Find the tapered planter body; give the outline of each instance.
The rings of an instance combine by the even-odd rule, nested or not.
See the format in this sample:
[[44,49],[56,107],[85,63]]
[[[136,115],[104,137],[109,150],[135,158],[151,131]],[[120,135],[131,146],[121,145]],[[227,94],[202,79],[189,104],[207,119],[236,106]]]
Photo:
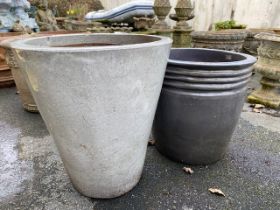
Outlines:
[[[5,56],[6,51],[4,48],[0,47],[0,88],[5,87],[9,87],[14,86],[15,83],[12,74],[11,70],[7,63]],[[0,33],[0,42],[1,42],[12,37],[20,35],[22,33],[12,32],[9,32],[5,33]]]
[[4,56],[6,57],[6,61],[10,70],[11,68],[12,76],[13,80],[15,81],[18,92],[24,109],[29,112],[38,113],[39,111],[31,93],[28,86],[23,74],[22,70],[20,69],[18,65],[14,54],[12,50],[11,49],[11,42],[22,39],[33,37],[49,36],[53,35],[64,34],[78,33],[79,32],[71,31],[54,31],[50,32],[42,32],[30,35],[19,35],[0,40],[0,45],[5,52]]
[[27,35],[17,35],[19,36],[14,36],[7,39],[3,40],[0,42],[0,46],[4,49],[5,49],[5,56],[7,64],[11,70],[12,76],[15,82],[23,107],[26,111],[33,112],[37,113],[38,111],[37,107],[29,89],[22,72],[18,65],[14,54],[10,46],[10,42],[20,39],[28,38],[31,36]]
[[7,48],[6,51],[6,59],[8,64],[11,69],[13,77],[15,81],[18,92],[24,109],[29,112],[37,113],[39,112],[36,104],[30,91],[23,74],[21,70],[18,65],[16,60],[14,54],[10,48]]
[[156,147],[161,153],[174,160],[190,164],[208,164],[213,163],[221,159],[225,153],[240,115],[246,93],[246,86],[250,78],[253,64],[256,60],[254,57],[244,54],[233,53],[225,51],[201,49],[172,49],[169,62],[154,122],[153,132],[156,142]]
[[47,126],[55,141],[66,169],[76,189],[86,196],[98,198],[111,198],[119,196],[127,192],[137,184],[141,175],[150,131],[162,85],[171,43],[171,39],[153,36],[101,34],[96,35],[63,35],[39,38],[13,42],[12,46],[15,50],[19,65],[24,71],[25,77],[32,92],[41,114]]

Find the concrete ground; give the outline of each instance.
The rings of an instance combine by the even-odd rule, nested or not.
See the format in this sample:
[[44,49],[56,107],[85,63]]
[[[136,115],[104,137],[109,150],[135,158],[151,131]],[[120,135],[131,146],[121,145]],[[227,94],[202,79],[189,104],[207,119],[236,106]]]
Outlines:
[[[184,173],[182,169],[185,165],[173,162],[159,154],[153,146],[148,147],[148,151],[142,178],[137,186],[130,192],[119,198],[108,200],[98,200],[85,197],[79,194],[73,187],[65,171],[52,139],[49,134],[39,114],[26,113],[22,108],[15,88],[0,89],[0,210],[58,209],[76,210],[91,209],[113,209],[128,210],[137,209],[141,210],[176,209],[188,210],[193,209],[251,209],[276,210],[280,208],[280,112],[265,109],[263,113],[255,113],[246,103],[239,123],[225,158],[216,164],[208,166],[192,167],[194,174],[190,175]],[[212,187],[219,188],[225,193],[226,197],[222,197],[209,193],[208,189]],[[251,88],[255,84],[257,80],[252,80]]]

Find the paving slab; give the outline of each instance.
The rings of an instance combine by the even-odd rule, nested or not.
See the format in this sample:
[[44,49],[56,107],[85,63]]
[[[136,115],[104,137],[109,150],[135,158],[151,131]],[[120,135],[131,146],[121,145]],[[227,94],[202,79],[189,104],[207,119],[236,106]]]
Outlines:
[[[184,210],[209,209],[265,209],[280,209],[280,118],[279,111],[265,110],[261,113],[252,112],[252,108],[245,104],[242,115],[225,158],[214,165],[190,167],[195,171],[191,176],[187,174],[181,169],[187,165],[173,162],[159,154],[154,146],[149,146],[142,178],[139,183],[132,191],[121,197],[109,200],[91,199],[83,196],[74,189],[66,173],[51,136],[50,136],[40,115],[25,112],[22,108],[15,88],[0,89],[0,210],[18,209],[23,210],[50,210],[54,209],[63,210],[111,209],[130,210],[134,209],[145,210],[155,210],[180,209]],[[215,195],[208,192],[209,188],[219,188],[225,193],[225,197]]]

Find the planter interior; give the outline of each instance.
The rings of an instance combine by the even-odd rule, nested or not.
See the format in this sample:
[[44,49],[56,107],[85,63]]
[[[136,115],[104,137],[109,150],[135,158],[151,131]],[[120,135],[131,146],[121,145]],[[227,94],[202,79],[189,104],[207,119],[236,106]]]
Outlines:
[[246,57],[242,56],[241,54],[237,54],[229,52],[221,51],[215,51],[215,53],[212,52],[207,50],[194,49],[182,50],[178,50],[174,49],[170,55],[169,59],[172,61],[177,61],[182,63],[185,62],[191,63],[192,62],[199,62],[202,64],[207,62],[208,63],[232,62],[246,60]]
[[[48,37],[48,36],[41,38],[30,39],[22,42],[23,45],[28,48],[40,49],[49,48],[50,51],[53,47],[54,50],[59,50],[59,47],[63,52],[66,48],[92,47],[101,44],[102,46],[106,45],[110,46],[111,45],[118,45],[118,46],[150,43],[160,41],[160,38],[153,36],[126,35],[126,39],[120,39],[120,37],[116,35],[102,34],[98,35],[84,34],[79,35],[79,34],[75,36],[71,35],[65,35],[54,36]],[[106,39],[103,37],[106,36]]]
[[74,35],[63,35],[35,38],[13,42],[12,46],[15,50],[17,59],[20,66],[24,71],[24,75],[46,124],[55,141],[66,169],[76,189],[86,196],[98,198],[111,198],[119,196],[131,190],[138,182],[142,172],[148,140],[163,80],[171,43],[170,39],[162,37],[137,35],[97,34],[78,34]]

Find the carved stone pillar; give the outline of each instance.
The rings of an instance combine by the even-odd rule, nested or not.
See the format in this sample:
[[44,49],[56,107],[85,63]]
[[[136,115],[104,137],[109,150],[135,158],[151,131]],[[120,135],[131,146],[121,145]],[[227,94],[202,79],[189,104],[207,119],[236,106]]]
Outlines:
[[190,47],[191,45],[191,37],[190,35],[192,31],[192,29],[187,22],[187,21],[193,19],[194,17],[194,13],[193,15],[194,8],[191,2],[191,0],[178,0],[177,4],[175,8],[176,15],[170,15],[170,18],[176,21],[177,21],[175,28],[174,26],[173,37],[173,47]]
[[263,76],[260,82],[262,86],[261,88],[253,92],[248,98],[248,102],[262,104],[269,107],[274,108],[280,108],[280,36],[275,34],[269,33],[261,33],[257,35],[256,34],[255,38],[261,41],[261,45],[258,50],[258,61],[255,66],[256,71],[260,73]]
[[188,25],[187,21],[192,19],[194,18],[193,11],[194,9],[192,5],[191,0],[178,0],[177,4],[175,8],[176,14],[178,20],[174,29],[179,29],[184,30],[189,29],[192,27]]
[[156,22],[153,26],[152,28],[158,30],[163,30],[170,29],[170,25],[169,27],[165,20],[171,9],[171,6],[169,0],[155,0],[154,3],[154,10],[155,14],[157,17],[158,18]]

